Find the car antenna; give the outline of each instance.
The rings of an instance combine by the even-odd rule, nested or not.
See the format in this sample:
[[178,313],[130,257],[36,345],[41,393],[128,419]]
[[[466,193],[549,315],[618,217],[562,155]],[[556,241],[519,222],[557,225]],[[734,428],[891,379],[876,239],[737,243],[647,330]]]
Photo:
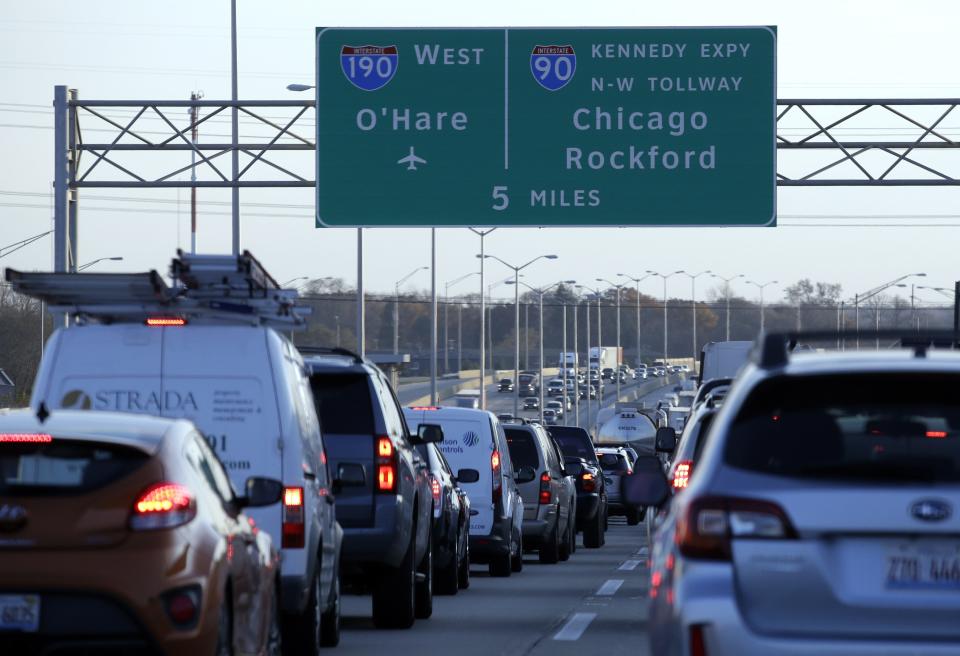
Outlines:
[[41,402],[37,411],[36,416],[38,420],[41,424],[45,423],[46,419],[50,417],[50,413],[45,403],[46,402]]

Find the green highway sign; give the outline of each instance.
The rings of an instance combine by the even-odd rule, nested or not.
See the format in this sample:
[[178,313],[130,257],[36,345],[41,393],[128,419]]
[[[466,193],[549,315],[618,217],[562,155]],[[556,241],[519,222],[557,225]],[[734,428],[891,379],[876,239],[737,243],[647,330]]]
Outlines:
[[318,28],[316,33],[317,79],[317,227],[382,226],[767,226],[775,224],[776,33],[769,27],[715,28],[580,28],[376,29]]

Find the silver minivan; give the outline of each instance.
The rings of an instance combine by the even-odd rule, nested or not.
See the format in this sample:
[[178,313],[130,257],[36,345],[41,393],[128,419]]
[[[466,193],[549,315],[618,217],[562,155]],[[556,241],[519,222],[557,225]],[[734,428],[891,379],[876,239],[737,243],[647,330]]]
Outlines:
[[512,460],[517,471],[526,475],[518,486],[524,503],[523,537],[525,549],[538,549],[540,561],[544,563],[555,563],[559,560],[567,560],[576,547],[576,490],[574,480],[565,472],[563,459],[558,448],[546,431],[539,425],[510,425],[505,428],[506,435]]

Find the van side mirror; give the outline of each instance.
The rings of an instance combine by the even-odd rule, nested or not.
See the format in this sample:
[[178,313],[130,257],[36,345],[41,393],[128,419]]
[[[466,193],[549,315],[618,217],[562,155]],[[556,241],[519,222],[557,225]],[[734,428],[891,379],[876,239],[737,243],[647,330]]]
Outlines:
[[334,494],[338,494],[345,487],[361,487],[365,486],[366,482],[365,470],[362,464],[355,463],[340,463],[337,469],[337,473],[332,486]]
[[272,505],[280,501],[283,494],[283,484],[279,480],[263,477],[250,477],[245,482],[245,496],[236,499],[241,507],[262,507]]
[[457,483],[475,483],[479,481],[479,471],[475,469],[466,468],[458,470],[456,478]]
[[634,464],[633,474],[621,477],[620,482],[621,499],[628,505],[639,507],[660,507],[669,499],[670,488],[660,461],[656,456],[645,455],[639,457]]
[[675,450],[677,443],[676,431],[673,427],[665,426],[657,429],[655,441],[655,448],[657,452],[664,453],[671,453]]
[[514,478],[515,482],[519,484],[528,483],[532,481],[536,478],[536,472],[532,466],[524,466],[516,473]]
[[417,432],[417,436],[420,443],[438,443],[443,441],[444,439],[443,431],[441,426],[433,424],[419,424]]

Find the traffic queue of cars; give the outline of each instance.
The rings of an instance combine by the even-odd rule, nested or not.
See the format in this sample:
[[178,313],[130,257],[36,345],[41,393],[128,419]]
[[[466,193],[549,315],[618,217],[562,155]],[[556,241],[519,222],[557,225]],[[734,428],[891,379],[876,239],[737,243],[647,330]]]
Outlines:
[[863,352],[818,352],[791,347],[799,342],[837,338],[815,334],[766,335],[735,379],[708,379],[701,386],[679,441],[671,428],[660,428],[656,450],[671,457],[666,469],[656,456],[641,455],[623,481],[622,502],[649,508],[651,532],[649,637],[651,653],[668,655],[869,654],[954,654],[960,641],[960,540],[960,418],[953,392],[960,379],[960,354],[936,347],[954,344],[956,336],[918,333],[895,335],[888,331],[877,336],[899,340],[900,348]]
[[172,262],[173,288],[155,273],[96,275],[6,272],[15,288],[72,314],[72,324],[53,333],[42,359],[28,410],[0,411],[0,654],[43,653],[66,649],[84,653],[313,654],[340,641],[342,593],[371,594],[374,626],[404,629],[432,615],[434,594],[454,594],[470,585],[470,562],[486,563],[492,576],[508,576],[523,569],[523,552],[536,549],[546,564],[569,558],[581,530],[588,548],[602,545],[607,503],[595,453],[568,453],[540,426],[503,426],[492,413],[470,408],[402,408],[384,372],[367,360],[340,348],[296,348],[284,333],[299,321],[295,306],[249,253],[238,257],[181,255]]

